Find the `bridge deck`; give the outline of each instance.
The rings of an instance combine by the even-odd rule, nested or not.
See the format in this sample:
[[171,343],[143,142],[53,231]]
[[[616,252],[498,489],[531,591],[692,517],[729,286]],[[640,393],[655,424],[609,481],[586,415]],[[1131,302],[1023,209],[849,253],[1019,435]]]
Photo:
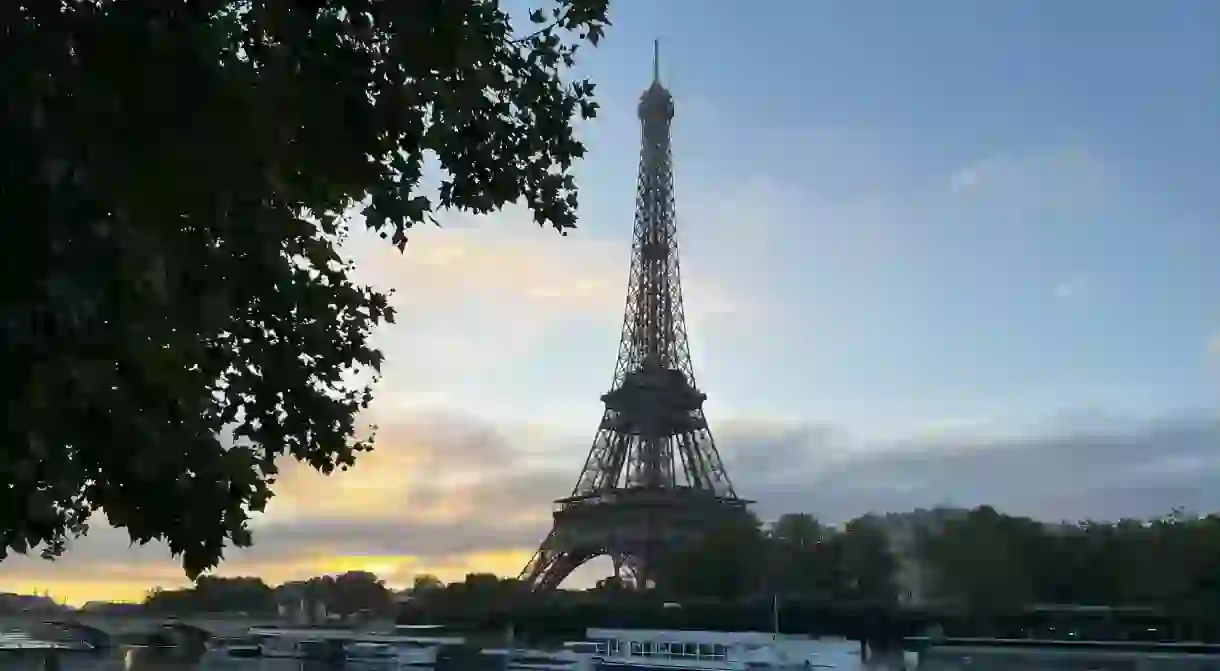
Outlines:
[[200,629],[213,636],[222,637],[244,636],[252,627],[270,627],[283,626],[288,622],[275,618],[257,618],[225,615],[174,618],[143,616],[118,616],[87,613],[69,613],[43,614],[29,613],[25,614],[0,615],[0,631],[30,631],[51,622],[61,622],[91,628],[112,636],[130,636],[160,631],[163,626],[172,622]]

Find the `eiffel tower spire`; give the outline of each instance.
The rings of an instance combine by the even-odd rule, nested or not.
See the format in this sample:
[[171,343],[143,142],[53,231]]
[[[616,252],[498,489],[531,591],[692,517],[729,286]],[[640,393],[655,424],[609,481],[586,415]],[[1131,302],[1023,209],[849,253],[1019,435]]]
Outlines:
[[653,80],[640,99],[637,110],[642,127],[630,274],[619,350],[610,391],[602,396],[605,410],[583,468],[569,497],[558,501],[552,531],[520,576],[533,589],[553,589],[575,568],[594,556],[610,555],[620,577],[640,588],[653,583],[659,557],[668,548],[693,540],[729,515],[741,515],[747,502],[738,498],[721,460],[702,408],[706,397],[696,386],[689,348],[682,295],[672,167],[671,124],[676,110],[671,93],[660,83],[658,42],[654,42]]
[[659,83],[660,78],[659,63],[659,40],[654,39],[653,62],[653,83]]

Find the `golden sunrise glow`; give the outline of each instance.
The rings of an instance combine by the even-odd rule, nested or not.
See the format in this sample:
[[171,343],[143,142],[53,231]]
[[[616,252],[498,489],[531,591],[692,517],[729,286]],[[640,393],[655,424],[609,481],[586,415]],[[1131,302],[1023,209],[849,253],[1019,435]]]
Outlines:
[[[400,589],[409,587],[414,577],[421,574],[432,574],[447,582],[461,581],[468,573],[492,573],[505,577],[515,577],[534,550],[523,548],[518,550],[491,552],[477,552],[442,563],[430,563],[413,556],[341,556],[321,557],[285,564],[254,564],[238,562],[223,564],[215,575],[228,577],[257,575],[271,585],[323,575],[332,575],[354,570],[369,571],[383,579],[390,588]],[[38,581],[28,580],[13,581],[0,579],[0,591],[34,594],[48,593],[58,602],[78,606],[90,601],[139,602],[152,588],[177,589],[190,586],[185,577],[174,580],[165,579],[171,572],[167,570],[158,570],[160,580],[114,579],[82,577],[64,577]]]
[[[7,580],[0,580],[0,591],[27,594],[47,594],[57,602],[78,607],[90,601],[139,602],[154,585],[146,582],[132,581],[107,581],[101,582],[84,579],[77,580],[35,581],[12,582]],[[179,588],[188,585],[184,578],[181,584],[165,585],[166,588]]]
[[[620,245],[597,239],[562,238],[530,224],[530,216],[523,208],[509,207],[497,215],[494,227],[481,227],[476,230],[457,228],[427,231],[427,244],[416,247],[408,257],[382,244],[361,250],[356,259],[361,275],[380,286],[411,286],[411,293],[395,297],[395,304],[418,306],[424,304],[449,303],[456,294],[466,298],[497,297],[527,302],[533,310],[569,314],[573,311],[617,311],[622,301],[621,279],[623,250]],[[518,225],[505,220],[522,220]],[[510,236],[499,231],[512,231]]]

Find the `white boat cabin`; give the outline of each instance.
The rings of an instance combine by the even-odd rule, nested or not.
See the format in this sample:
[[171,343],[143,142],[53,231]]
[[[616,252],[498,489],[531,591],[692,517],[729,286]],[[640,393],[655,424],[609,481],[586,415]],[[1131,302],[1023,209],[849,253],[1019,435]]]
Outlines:
[[659,630],[630,630],[589,628],[586,639],[596,645],[601,661],[599,669],[690,669],[716,671],[733,671],[741,669],[798,669],[807,667],[808,653],[801,654],[803,647],[777,642],[775,635],[757,632],[726,632]]

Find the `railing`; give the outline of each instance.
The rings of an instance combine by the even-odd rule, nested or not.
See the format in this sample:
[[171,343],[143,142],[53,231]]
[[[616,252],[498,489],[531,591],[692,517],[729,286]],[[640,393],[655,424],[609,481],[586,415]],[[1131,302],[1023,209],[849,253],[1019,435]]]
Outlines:
[[746,505],[752,502],[743,499],[727,498],[705,489],[686,486],[676,487],[652,488],[644,487],[624,488],[602,493],[597,493],[555,501],[554,512],[559,513],[572,510],[603,505],[630,503],[648,504],[653,503],[667,503],[672,501],[674,492],[680,492],[692,498],[701,497],[708,502],[718,502],[734,505]]

